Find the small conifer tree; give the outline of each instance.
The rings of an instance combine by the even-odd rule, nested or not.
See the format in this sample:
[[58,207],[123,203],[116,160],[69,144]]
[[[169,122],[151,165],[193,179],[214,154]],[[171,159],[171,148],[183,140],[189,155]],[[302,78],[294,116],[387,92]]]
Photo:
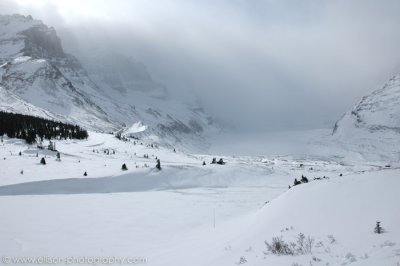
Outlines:
[[125,171],[128,170],[128,169],[125,163],[124,163],[121,168],[121,170]]
[[40,161],[40,164],[45,165],[46,165],[46,161],[44,157],[42,157]]
[[161,166],[160,159],[157,159],[156,169],[157,168],[159,170],[161,170]]
[[378,234],[384,233],[383,232],[383,228],[381,226],[379,220],[378,222],[377,220],[376,225],[374,229],[374,232]]
[[217,163],[218,164],[222,165],[225,164],[225,163],[222,158],[220,158]]

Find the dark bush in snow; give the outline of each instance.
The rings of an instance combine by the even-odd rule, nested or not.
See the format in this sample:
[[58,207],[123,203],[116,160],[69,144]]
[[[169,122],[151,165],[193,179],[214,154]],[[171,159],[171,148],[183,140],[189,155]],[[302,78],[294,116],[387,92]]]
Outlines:
[[304,234],[300,233],[297,238],[295,242],[288,242],[284,241],[282,237],[273,237],[271,243],[264,241],[267,247],[267,251],[265,254],[288,255],[298,255],[311,254],[312,250],[314,246],[314,238],[307,236],[307,238]]
[[85,171],[83,175],[86,176],[87,176],[87,172]]
[[217,162],[215,156],[212,160],[211,164],[216,164]]
[[289,243],[285,242],[282,237],[273,237],[271,243],[265,241],[265,245],[266,243],[268,253],[269,253],[280,255],[294,255],[294,251],[289,245]]
[[125,170],[123,171],[127,170],[128,170],[128,169],[125,163],[124,163],[121,168],[121,170]]
[[308,183],[308,178],[306,176],[302,175],[301,182],[304,183]]
[[217,163],[217,164],[224,165],[225,163],[222,158],[220,158]]
[[45,165],[46,165],[46,161],[44,157],[42,157],[40,161],[40,164]]
[[301,182],[296,179],[298,178],[295,178],[294,182],[294,186],[301,184]]
[[374,229],[374,232],[378,234],[384,233],[382,232],[384,231],[383,228],[381,226],[379,220],[378,222],[377,220],[376,225]]
[[157,159],[156,169],[157,168],[159,170],[161,170],[161,166],[160,159]]

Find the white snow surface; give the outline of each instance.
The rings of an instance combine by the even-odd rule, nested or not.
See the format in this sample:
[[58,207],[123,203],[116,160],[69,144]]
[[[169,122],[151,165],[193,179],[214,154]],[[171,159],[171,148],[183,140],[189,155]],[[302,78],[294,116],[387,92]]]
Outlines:
[[392,161],[400,161],[400,152],[398,148],[400,145],[400,75],[396,75],[389,80],[382,88],[377,90],[366,96],[350,111],[345,114],[336,124],[334,129],[332,138],[333,144],[351,152],[356,153],[367,160],[385,160],[389,163]]
[[[261,156],[222,156],[189,154],[161,147],[152,149],[149,140],[122,142],[110,134],[90,132],[88,140],[70,140],[56,141],[56,147],[61,155],[61,161],[57,161],[55,152],[38,149],[19,140],[5,138],[0,145],[0,209],[4,215],[0,221],[0,244],[2,256],[25,257],[55,256],[60,257],[95,257],[100,256],[145,257],[148,265],[274,265],[375,265],[397,265],[400,261],[399,243],[400,239],[400,216],[397,205],[400,199],[398,188],[400,184],[398,163],[386,168],[383,163],[360,161],[347,161],[333,156],[318,160],[312,156],[294,157],[289,155]],[[300,232],[315,239],[312,254],[280,256],[268,253],[264,241],[270,241],[275,236],[282,236],[285,241],[295,241]],[[299,178],[304,173],[311,181],[288,189],[294,178]],[[373,231],[376,221],[380,221],[386,232],[376,235]],[[209,164],[213,157],[221,157],[228,163],[224,165]],[[156,157],[161,159],[162,171],[155,170]],[[39,165],[40,157],[45,157],[47,165]],[[128,171],[120,170],[123,163],[127,163]],[[148,153],[149,159],[142,157]],[[319,176],[322,180],[312,180]],[[204,160],[208,165],[202,166]]]
[[127,129],[124,133],[128,135],[138,133],[145,131],[148,127],[140,121],[135,123],[131,126],[131,127]]
[[[3,137],[0,146],[0,251],[1,257],[99,257],[110,256],[147,258],[147,265],[303,265],[383,265],[400,266],[400,213],[398,209],[400,180],[400,115],[400,76],[393,77],[383,88],[365,97],[336,124],[333,135],[325,130],[302,132],[279,132],[256,136],[245,136],[235,141],[217,133],[219,128],[200,106],[182,103],[171,97],[163,86],[154,82],[140,63],[123,59],[117,73],[108,73],[112,67],[89,67],[98,73],[87,74],[74,57],[65,54],[54,30],[27,16],[0,16],[0,110],[27,114],[79,124],[90,130],[88,140],[55,140],[61,160],[56,157],[57,152],[38,148],[21,140]],[[270,243],[273,237],[280,237],[288,243],[295,243],[300,232],[313,239],[312,251],[306,254],[276,255],[268,251],[265,241]],[[196,140],[206,149],[206,135],[218,135],[210,154],[188,153],[186,147],[195,146]],[[305,174],[311,182],[289,188],[295,178],[299,179]],[[118,140],[115,135],[104,133],[122,128],[121,132],[129,141]],[[385,232],[375,235],[374,228],[378,220]],[[225,161],[226,165],[210,164],[214,157]],[[161,171],[155,168],[157,158],[161,160]],[[41,157],[46,159],[46,165],[39,164]],[[37,34],[33,42],[29,34]],[[129,170],[120,169],[125,163]],[[129,65],[137,72],[132,74]]]

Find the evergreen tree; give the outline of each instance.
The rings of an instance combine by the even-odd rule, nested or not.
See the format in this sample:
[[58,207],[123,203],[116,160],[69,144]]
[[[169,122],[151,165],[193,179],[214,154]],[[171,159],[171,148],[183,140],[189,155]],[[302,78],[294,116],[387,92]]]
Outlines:
[[308,183],[308,178],[306,176],[302,175],[301,182],[304,183]]
[[85,171],[83,175],[86,176],[87,176],[87,172]]
[[[28,144],[36,142],[39,144],[38,140],[43,141],[43,139],[68,139],[66,138],[84,139],[88,137],[87,131],[78,126],[50,120],[42,118],[27,115],[17,114],[0,111],[0,136],[6,134],[8,137],[13,138],[25,139]],[[55,146],[51,148],[55,150]]]
[[298,178],[295,178],[294,182],[294,186],[301,184],[301,182],[296,179]]
[[121,168],[121,170],[125,171],[128,170],[128,169],[125,163],[124,163]]
[[222,165],[225,164],[225,163],[221,157],[217,163],[218,164]]
[[160,159],[157,159],[156,169],[157,168],[159,170],[161,170],[161,166]]
[[202,165],[205,166],[206,164],[206,162],[204,160]]
[[42,165],[46,165],[46,161],[44,157],[42,157],[40,161],[40,162]]
[[383,228],[381,226],[379,220],[378,222],[377,220],[376,225],[374,229],[374,232],[378,234],[384,233],[383,232]]
[[211,164],[216,164],[217,162],[215,156],[212,160]]

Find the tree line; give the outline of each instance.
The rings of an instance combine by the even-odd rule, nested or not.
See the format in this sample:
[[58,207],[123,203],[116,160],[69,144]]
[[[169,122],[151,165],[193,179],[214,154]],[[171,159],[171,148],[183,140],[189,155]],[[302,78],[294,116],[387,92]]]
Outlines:
[[86,139],[88,135],[87,131],[76,125],[69,124],[51,120],[28,115],[18,114],[0,111],[0,136],[6,135],[11,138],[17,138],[26,140],[26,142],[30,144],[35,143],[38,137],[42,141],[45,139]]

